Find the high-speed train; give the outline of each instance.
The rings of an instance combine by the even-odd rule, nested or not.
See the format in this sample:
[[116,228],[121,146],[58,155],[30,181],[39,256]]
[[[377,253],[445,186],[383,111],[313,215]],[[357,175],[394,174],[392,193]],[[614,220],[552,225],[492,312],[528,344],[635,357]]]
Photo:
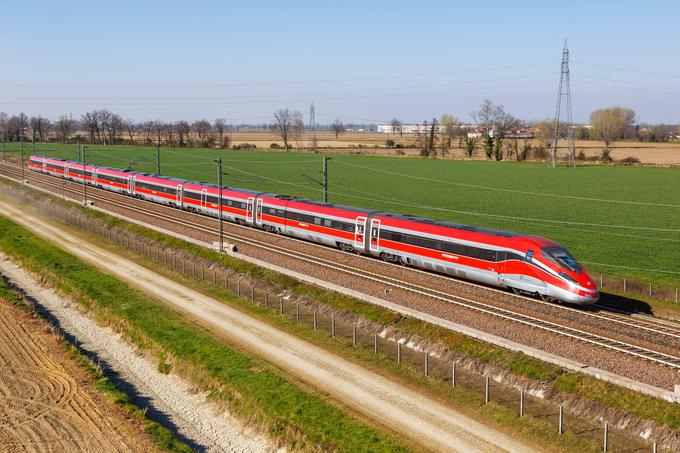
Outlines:
[[218,197],[222,196],[222,219],[229,221],[358,253],[377,257],[388,262],[403,264],[489,285],[510,289],[515,292],[539,296],[543,299],[585,305],[595,303],[599,297],[598,287],[579,263],[564,247],[545,238],[407,215],[321,202],[305,199],[226,186],[221,188],[216,185],[41,156],[32,155],[26,166],[32,170],[90,185],[150,201],[218,218],[220,203]]

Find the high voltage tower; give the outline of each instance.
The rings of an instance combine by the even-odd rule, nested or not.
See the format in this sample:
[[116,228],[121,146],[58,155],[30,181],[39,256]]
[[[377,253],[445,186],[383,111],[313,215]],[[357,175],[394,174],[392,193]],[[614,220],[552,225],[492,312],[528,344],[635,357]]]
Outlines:
[[309,122],[310,135],[309,138],[309,149],[316,152],[317,148],[317,144],[316,129],[317,127],[315,117],[315,109],[313,101],[310,105]]
[[562,54],[561,71],[554,123],[554,135],[553,146],[551,152],[549,166],[556,167],[558,141],[562,140],[567,142],[567,157],[569,166],[575,166],[574,147],[574,132],[572,114],[570,88],[569,51],[567,45],[567,41],[565,38]]

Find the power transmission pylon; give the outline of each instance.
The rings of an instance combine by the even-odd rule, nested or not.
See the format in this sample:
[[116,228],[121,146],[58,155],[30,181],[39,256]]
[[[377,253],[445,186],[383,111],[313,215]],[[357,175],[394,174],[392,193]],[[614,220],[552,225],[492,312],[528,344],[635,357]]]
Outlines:
[[567,157],[569,166],[575,166],[574,149],[574,132],[572,114],[570,88],[569,51],[567,45],[567,40],[565,39],[562,53],[561,72],[554,123],[554,134],[553,147],[551,152],[549,166],[556,167],[558,140],[566,140],[568,151]]
[[317,144],[316,129],[317,127],[315,119],[315,109],[313,101],[310,106],[309,121],[310,136],[309,137],[309,149],[316,153],[317,150]]

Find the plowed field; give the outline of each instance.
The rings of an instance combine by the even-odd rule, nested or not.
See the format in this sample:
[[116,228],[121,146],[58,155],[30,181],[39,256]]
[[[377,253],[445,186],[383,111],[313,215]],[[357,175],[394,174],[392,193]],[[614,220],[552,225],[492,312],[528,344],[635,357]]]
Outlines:
[[149,448],[153,449],[142,435],[134,430],[126,419],[119,413],[100,395],[91,395],[92,390],[87,388],[87,377],[64,352],[42,322],[4,301],[0,300],[0,451],[61,452],[84,451],[105,451],[109,452],[138,451]]

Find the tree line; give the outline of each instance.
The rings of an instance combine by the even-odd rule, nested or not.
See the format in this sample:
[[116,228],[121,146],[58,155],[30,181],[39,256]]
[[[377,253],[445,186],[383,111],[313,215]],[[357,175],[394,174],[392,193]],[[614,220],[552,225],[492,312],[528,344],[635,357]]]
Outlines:
[[[124,119],[119,115],[106,109],[88,111],[77,118],[63,114],[54,122],[40,115],[28,117],[24,112],[12,116],[0,111],[0,135],[3,141],[35,141],[44,142],[55,139],[64,143],[74,139],[93,144],[108,145],[124,143],[149,145],[158,144],[173,147],[229,148],[232,128],[225,119],[168,122],[159,120],[137,121],[130,118]],[[530,123],[524,122],[505,110],[504,106],[485,99],[471,115],[474,127],[470,128],[452,115],[446,114],[418,125],[414,133],[413,143],[406,146],[418,148],[422,157],[436,158],[448,155],[455,143],[470,157],[480,149],[488,159],[499,161],[505,159],[525,160],[530,157],[545,158],[555,146],[555,124],[551,119]],[[567,125],[576,140],[599,140],[603,141],[602,160],[609,161],[613,143],[622,139],[630,139],[663,142],[680,137],[680,127],[661,125],[636,125],[634,110],[621,107],[612,107],[593,111],[590,115],[590,125]],[[306,126],[302,112],[285,109],[277,109],[273,114],[273,122],[261,125],[263,129],[270,130],[279,136],[286,151],[292,147],[317,149],[316,134],[305,134],[310,128]],[[332,131],[337,139],[348,127],[337,117],[331,124],[323,129]],[[395,117],[390,123],[393,134],[403,137],[405,125]],[[394,140],[387,139],[386,147],[398,147]],[[528,129],[532,131],[532,136],[517,133]]]

